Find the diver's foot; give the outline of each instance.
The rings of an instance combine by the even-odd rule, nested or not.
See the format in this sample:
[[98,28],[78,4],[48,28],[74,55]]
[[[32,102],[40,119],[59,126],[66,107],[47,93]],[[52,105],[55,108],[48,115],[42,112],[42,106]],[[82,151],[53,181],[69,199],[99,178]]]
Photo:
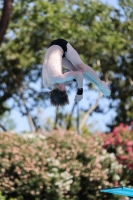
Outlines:
[[110,96],[111,92],[107,85],[105,81],[101,81],[102,83],[100,87],[100,89],[104,96]]

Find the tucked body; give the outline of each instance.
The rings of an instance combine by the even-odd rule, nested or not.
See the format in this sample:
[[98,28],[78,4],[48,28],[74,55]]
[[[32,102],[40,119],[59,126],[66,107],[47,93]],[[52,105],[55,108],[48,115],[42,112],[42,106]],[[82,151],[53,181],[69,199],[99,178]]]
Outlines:
[[[52,42],[46,52],[43,65],[42,74],[43,82],[44,86],[50,89],[51,89],[50,96],[51,103],[56,106],[68,104],[68,96],[66,92],[66,88],[65,83],[69,82],[70,81],[76,80],[77,83],[77,87],[78,91],[75,97],[76,102],[80,101],[83,97],[83,78],[87,79],[98,87],[103,94],[103,95],[108,96],[110,95],[110,91],[107,85],[104,81],[101,81],[94,70],[83,62],[80,57],[76,50],[72,47],[70,43],[63,39],[59,39],[52,41]],[[62,66],[70,70],[69,72],[63,74],[62,70]]]

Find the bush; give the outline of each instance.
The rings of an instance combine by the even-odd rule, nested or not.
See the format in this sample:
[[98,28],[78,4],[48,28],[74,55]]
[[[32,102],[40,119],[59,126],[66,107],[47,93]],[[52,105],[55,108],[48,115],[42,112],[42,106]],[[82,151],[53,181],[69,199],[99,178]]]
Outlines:
[[120,169],[119,172],[120,174],[121,172],[121,179],[126,180],[127,180],[127,185],[133,185],[133,131],[132,129],[131,131],[129,127],[124,125],[125,124],[121,124],[117,127],[115,127],[113,131],[108,135],[103,135],[104,143],[104,148],[110,153],[114,153],[116,156],[119,163],[123,165],[123,170],[122,174]]
[[[1,190],[0,192],[0,200],[6,200],[6,196],[3,196]],[[17,199],[11,198],[8,200],[15,200]]]
[[[114,153],[109,153],[104,149],[103,151],[103,138],[99,135],[89,136],[85,139],[72,132],[64,133],[60,131],[55,131],[46,138],[41,138],[35,135],[31,138],[27,137],[23,137],[16,134],[4,133],[0,133],[0,189],[8,198],[13,197],[18,199],[16,200],[68,200],[66,199],[73,200],[94,200],[112,199],[112,195],[101,193],[98,191],[104,187],[114,187],[120,176],[118,172],[119,168],[123,172],[122,164],[118,164]],[[123,199],[118,196],[113,196],[113,199]]]
[[0,192],[0,200],[6,200],[6,197],[2,195],[1,190]]

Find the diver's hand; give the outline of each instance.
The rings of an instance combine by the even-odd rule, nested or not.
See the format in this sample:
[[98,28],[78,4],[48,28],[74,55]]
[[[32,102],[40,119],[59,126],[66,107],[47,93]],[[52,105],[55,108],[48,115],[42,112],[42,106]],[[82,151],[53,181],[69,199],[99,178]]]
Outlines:
[[77,102],[82,100],[83,99],[83,95],[80,95],[76,94],[74,101]]

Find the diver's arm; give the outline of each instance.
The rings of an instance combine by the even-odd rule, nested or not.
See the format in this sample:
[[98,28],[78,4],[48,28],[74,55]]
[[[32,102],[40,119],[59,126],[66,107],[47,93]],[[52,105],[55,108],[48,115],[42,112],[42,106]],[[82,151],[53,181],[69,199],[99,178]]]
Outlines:
[[75,79],[77,83],[77,87],[79,88],[83,88],[83,72],[79,71],[69,71],[71,72],[67,72],[58,76],[56,76],[52,79],[55,79],[53,80],[54,84],[61,84],[65,83],[69,81],[73,81],[73,79]]

